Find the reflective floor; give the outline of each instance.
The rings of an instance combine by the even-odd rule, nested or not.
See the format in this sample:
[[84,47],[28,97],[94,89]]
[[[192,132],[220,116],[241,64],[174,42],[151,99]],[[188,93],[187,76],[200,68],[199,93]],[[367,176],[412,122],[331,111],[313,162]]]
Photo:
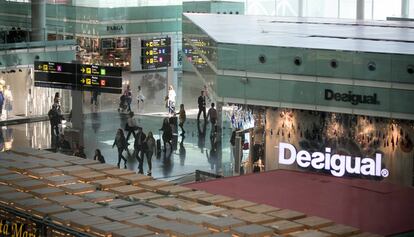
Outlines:
[[[230,125],[224,125],[221,133],[217,137],[216,147],[212,146],[210,139],[211,125],[202,120],[198,124],[196,119],[197,109],[195,108],[198,96],[203,84],[195,80],[187,83],[176,83],[177,103],[185,102],[187,114],[187,120],[184,126],[186,132],[185,137],[180,135],[180,128],[174,137],[173,149],[168,149],[159,156],[154,155],[152,159],[152,176],[156,178],[176,179],[186,175],[194,175],[195,170],[201,170],[217,174],[232,175],[231,158],[229,143],[231,132]],[[119,95],[105,94],[99,96],[97,105],[90,104],[90,95],[87,91],[84,95],[84,130],[83,134],[86,157],[92,159],[95,149],[100,149],[107,163],[116,165],[118,160],[117,149],[112,147],[117,128],[124,128],[127,118],[126,113],[119,113],[117,110],[119,102]],[[144,74],[133,74],[129,73],[124,75],[124,82],[129,83],[133,91],[133,97],[132,110],[136,113],[135,117],[139,126],[143,127],[145,133],[152,131],[157,139],[160,135],[159,131],[163,120],[167,115],[164,103],[166,78],[160,73]],[[0,135],[0,149],[14,147],[29,147],[47,149],[52,147],[49,121],[15,125],[2,128]],[[137,171],[137,162],[133,156],[133,138],[131,136],[129,149],[130,153],[124,152],[124,156],[128,158],[127,168]],[[138,106],[134,93],[139,85],[141,85],[146,100]],[[148,170],[146,160],[144,166],[144,174]],[[70,133],[65,135],[70,137]]]

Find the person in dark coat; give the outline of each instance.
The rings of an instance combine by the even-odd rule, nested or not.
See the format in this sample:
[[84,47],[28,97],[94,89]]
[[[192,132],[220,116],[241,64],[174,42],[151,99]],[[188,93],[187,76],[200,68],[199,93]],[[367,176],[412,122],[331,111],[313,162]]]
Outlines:
[[144,142],[145,142],[146,151],[146,155],[148,166],[148,170],[147,175],[150,176],[152,175],[152,157],[155,151],[156,147],[156,142],[153,136],[153,132],[149,132],[147,137]]
[[197,121],[199,121],[199,120],[201,113],[203,113],[203,117],[205,121],[206,119],[206,99],[204,93],[204,91],[201,91],[201,95],[198,98],[198,109],[199,109],[197,117]]
[[127,149],[127,143],[122,129],[118,129],[117,132],[112,148],[114,148],[114,146],[117,146],[118,152],[118,161],[117,165],[119,169],[121,160],[121,158],[124,162],[124,168],[127,168],[126,164],[127,160],[126,159],[123,155],[123,151]]
[[173,137],[172,130],[170,125],[169,120],[168,118],[165,118],[163,122],[162,128],[160,130],[164,131],[163,132],[162,138],[163,140],[164,147],[163,149],[165,153],[166,149],[166,144],[168,143],[170,145],[171,153],[172,151],[172,145],[171,141]]
[[104,162],[105,164],[105,160],[103,155],[102,155],[100,150],[98,149],[96,149],[95,152],[94,158],[92,159],[96,160],[100,161],[99,162],[103,164]]
[[138,127],[137,133],[133,135],[135,136],[134,146],[134,155],[138,162],[138,173],[143,174],[143,165],[144,155],[146,151],[146,146],[145,142],[146,136],[143,132],[141,127]]
[[56,138],[59,134],[59,124],[61,124],[62,118],[62,116],[59,109],[57,104],[53,104],[52,108],[53,109],[49,110],[48,115],[50,121],[51,127],[52,136],[56,136]]

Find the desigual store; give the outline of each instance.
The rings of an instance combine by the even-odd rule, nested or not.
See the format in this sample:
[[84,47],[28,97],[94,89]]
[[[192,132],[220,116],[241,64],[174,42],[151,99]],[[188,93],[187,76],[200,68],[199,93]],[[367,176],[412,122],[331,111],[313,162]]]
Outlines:
[[[412,104],[414,97],[413,73],[414,43],[401,41],[409,35],[414,36],[414,32],[410,23],[382,22],[364,22],[355,27],[355,21],[337,20],[322,24],[319,19],[290,19],[256,16],[241,16],[233,17],[184,14],[183,39],[197,38],[209,41],[209,47],[205,49],[195,48],[210,53],[202,58],[207,61],[208,67],[199,72],[223,109],[223,120],[229,121],[240,137],[240,146],[236,142],[232,158],[236,167],[240,161],[242,173],[266,171],[277,169],[285,169],[319,173],[342,177],[375,180],[410,186],[414,186],[414,108]],[[235,25],[240,25],[237,31],[233,30]],[[243,152],[237,152],[238,146]]]

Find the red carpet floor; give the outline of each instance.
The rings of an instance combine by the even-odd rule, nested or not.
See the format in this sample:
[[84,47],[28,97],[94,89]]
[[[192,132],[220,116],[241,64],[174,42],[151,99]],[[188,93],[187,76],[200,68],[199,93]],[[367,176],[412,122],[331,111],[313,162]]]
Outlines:
[[214,193],[270,205],[281,208],[286,208],[330,219],[336,222],[360,228],[362,230],[378,234],[385,235],[414,231],[414,188],[400,186],[383,182],[363,180],[359,179],[337,178],[331,176],[283,170],[276,170],[263,173],[232,177],[187,185],[189,187]]

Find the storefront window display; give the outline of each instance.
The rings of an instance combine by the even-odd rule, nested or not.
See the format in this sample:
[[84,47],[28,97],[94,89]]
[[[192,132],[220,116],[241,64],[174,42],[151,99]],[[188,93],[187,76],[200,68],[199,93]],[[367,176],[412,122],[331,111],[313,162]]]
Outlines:
[[79,48],[77,55],[77,59],[86,64],[96,64],[108,66],[125,67],[123,68],[129,69],[130,65],[131,51],[130,42],[130,38],[125,37],[107,38],[100,39],[96,38],[92,38],[78,37],[77,40]]
[[[409,186],[413,185],[413,163],[414,154],[413,147],[414,125],[413,121],[360,115],[290,109],[280,109],[268,108],[266,112],[266,171],[279,168],[317,172],[329,175],[341,176],[363,179],[371,179],[401,184]],[[286,159],[293,156],[291,151],[296,152],[296,161],[291,164],[281,164],[281,153]],[[311,157],[309,162],[297,161],[299,156],[306,157],[308,153]],[[324,159],[318,162],[311,160],[323,154]],[[284,149],[291,144],[294,149]]]
[[28,116],[37,116],[46,115],[53,103],[53,98],[56,92],[59,92],[61,96],[61,104],[62,112],[69,113],[71,108],[71,104],[70,91],[57,89],[34,87],[32,68],[15,68],[11,69],[5,69],[1,71],[0,78],[0,90],[4,100],[0,100],[1,112],[1,119],[4,120],[16,119]]
[[[265,142],[265,118],[264,114],[265,110],[261,107],[237,105],[231,105],[223,109],[226,117],[231,123],[233,131],[231,140],[232,150],[232,155],[236,166],[240,166],[239,174],[264,171],[265,165],[264,166]],[[240,137],[240,146],[236,141],[236,137]]]
[[[232,123],[233,131],[241,137],[240,149],[244,151],[240,154],[242,173],[258,172],[265,170],[284,169],[297,170],[351,178],[376,180],[410,186],[414,185],[414,121],[370,116],[294,109],[239,105],[233,105],[225,108],[225,118]],[[234,150],[237,146],[234,141],[230,141],[233,146]],[[239,153],[233,150],[233,156]]]

